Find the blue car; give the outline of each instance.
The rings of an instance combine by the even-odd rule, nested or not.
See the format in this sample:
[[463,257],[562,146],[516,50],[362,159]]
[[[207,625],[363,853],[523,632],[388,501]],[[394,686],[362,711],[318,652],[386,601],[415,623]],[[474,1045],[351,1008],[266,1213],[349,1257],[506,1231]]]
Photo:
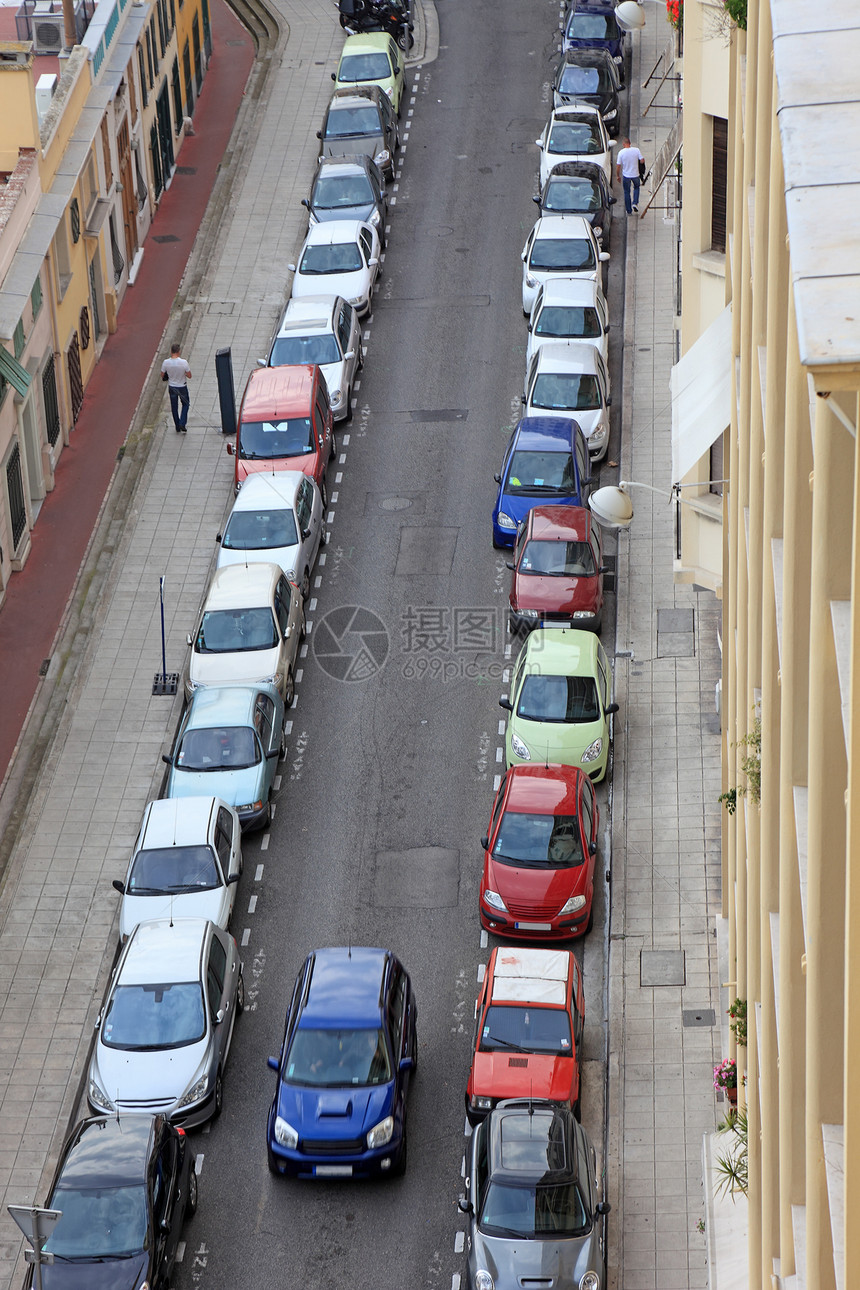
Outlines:
[[563,52],[572,49],[606,49],[616,65],[622,87],[625,80],[624,65],[625,43],[625,32],[616,21],[614,0],[570,0],[563,26]]
[[417,1064],[416,1005],[409,977],[397,957],[382,948],[322,948],[310,954],[298,975],[288,1011],[280,1057],[267,1059],[279,1078],[269,1115],[267,1137],[269,1168],[274,1174],[308,1178],[365,1177],[404,1173],[407,1160],[406,1099],[411,1076]]
[[513,548],[520,524],[530,509],[541,504],[585,506],[590,492],[591,470],[587,441],[577,422],[565,417],[530,416],[521,419],[516,426],[506,452],[502,469],[494,478],[499,488],[492,518],[494,548]]
[[183,718],[172,755],[162,758],[170,766],[165,797],[170,798],[197,796],[218,796],[236,809],[243,832],[266,827],[271,817],[271,795],[279,759],[286,754],[284,727],[285,711],[283,700],[275,685],[260,683],[250,686],[202,686],[195,690]]

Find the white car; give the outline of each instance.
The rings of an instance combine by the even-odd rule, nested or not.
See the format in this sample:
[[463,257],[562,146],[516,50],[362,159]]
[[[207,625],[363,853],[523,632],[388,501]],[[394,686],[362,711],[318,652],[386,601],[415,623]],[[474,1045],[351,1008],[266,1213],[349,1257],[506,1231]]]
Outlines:
[[543,216],[536,222],[520,255],[523,262],[522,305],[524,314],[528,317],[534,304],[539,287],[553,278],[583,277],[600,282],[600,263],[610,260],[609,252],[601,252],[590,225],[583,215]]
[[120,936],[123,944],[139,922],[156,919],[193,917],[209,919],[223,930],[227,930],[243,865],[240,822],[236,811],[219,797],[190,797],[182,799],[165,799],[151,802],[146,808],[125,881],[115,880],[112,885],[123,896],[120,914]]
[[261,361],[261,366],[316,364],[320,366],[327,385],[334,421],[352,420],[352,389],[356,374],[362,368],[361,330],[356,311],[350,303],[339,296],[319,295],[289,300],[275,336],[267,363]]
[[575,420],[584,434],[592,461],[602,459],[607,450],[609,439],[609,407],[611,403],[608,372],[597,347],[584,342],[549,343],[541,346],[532,358],[527,369],[523,398],[525,416],[566,415]]
[[556,278],[550,280],[538,290],[528,323],[528,337],[526,353],[526,367],[534,354],[544,343],[556,341],[586,341],[598,348],[605,363],[608,363],[609,309],[599,282],[581,278]]
[[249,685],[262,682],[276,686],[288,708],[293,701],[295,664],[300,641],[304,634],[304,608],[300,588],[288,579],[277,564],[266,562],[251,562],[216,570],[208,592],[196,633],[186,638],[191,651],[185,683],[186,699],[200,686]]
[[291,297],[297,299],[324,294],[339,295],[348,300],[361,317],[369,312],[372,293],[379,271],[380,243],[378,232],[371,224],[363,221],[330,221],[310,226],[299,255],[298,263],[287,266],[294,274]]
[[217,569],[259,561],[277,564],[291,582],[298,584],[304,602],[309,598],[311,574],[324,533],[322,497],[313,479],[296,470],[270,474],[258,473],[250,475],[242,485],[223,531],[215,538],[220,545],[217,558]]
[[597,108],[582,104],[575,107],[558,108],[554,110],[540,138],[534,142],[541,151],[539,184],[541,191],[550,173],[555,166],[563,162],[581,161],[598,165],[604,170],[608,183],[612,184],[612,144],[605,124]]

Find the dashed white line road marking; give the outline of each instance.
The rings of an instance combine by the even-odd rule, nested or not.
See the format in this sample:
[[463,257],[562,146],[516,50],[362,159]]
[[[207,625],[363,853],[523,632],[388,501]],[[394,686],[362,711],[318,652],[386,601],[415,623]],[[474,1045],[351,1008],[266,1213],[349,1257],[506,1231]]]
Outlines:
[[334,505],[338,502],[339,495],[337,491],[333,491],[330,498],[330,504]]
[[339,460],[338,464],[345,464],[346,458],[346,454],[342,452],[339,456]]
[[500,735],[504,734],[505,728],[505,719],[500,719],[498,723],[498,734]]
[[503,683],[508,683],[510,679],[510,669],[506,667],[503,671],[502,678]]
[[329,524],[333,523],[335,517],[333,511],[329,511],[327,515],[327,520],[325,521]]
[[242,947],[246,947],[249,943],[250,937],[250,929],[246,928],[243,932],[241,942]]
[[318,564],[321,568],[326,564],[326,555],[324,552],[319,555],[318,560]]
[[395,183],[392,190],[395,194],[398,191],[399,185]]
[[511,658],[512,648],[511,644],[507,644],[504,652],[506,660],[507,659]]
[[350,434],[344,434],[342,438],[342,443],[343,447],[349,446],[350,438]]
[[300,658],[306,658],[308,654],[308,645],[306,642],[301,646],[300,653]]
[[313,626],[313,620],[306,620],[305,629],[306,627],[306,634],[310,634],[312,630]]
[[204,1157],[204,1153],[198,1153],[195,1158],[195,1171],[198,1177],[200,1176],[202,1170]]
[[496,755],[495,759],[497,763],[501,763],[503,756],[503,748],[496,748]]
[[261,882],[264,870],[264,864],[257,864],[255,872],[255,882]]
[[255,913],[258,898],[256,894],[255,894],[250,897],[248,909],[248,913],[251,914]]
[[451,1290],[460,1290],[461,1278],[459,1273],[452,1274],[452,1285]]
[[309,603],[309,610],[312,612],[316,610],[317,604],[317,597],[312,597]]
[[335,476],[335,483],[338,484],[342,483],[343,477],[343,472],[337,472]]
[[463,1253],[465,1242],[465,1234],[462,1230],[455,1234],[454,1252],[458,1254]]
[[497,792],[501,782],[501,776],[497,774],[494,778],[494,792]]
[[303,674],[303,669],[299,669],[296,671],[295,678],[296,684],[299,684],[301,682]]
[[273,790],[277,791],[281,788],[282,776],[279,774],[274,778],[273,783]]
[[284,730],[287,735],[291,734],[293,724],[292,720],[287,720],[284,725]]
[[414,108],[410,107],[406,115],[410,118],[413,116],[414,112]]
[[464,1153],[461,1162],[461,1177],[465,1179],[466,1175],[466,1157]]
[[395,205],[397,200],[396,196],[393,196],[390,200],[390,206],[394,206]]
[[185,1254],[186,1244],[184,1241],[179,1241],[177,1245],[175,1259],[176,1263],[182,1263]]
[[483,982],[486,970],[486,965],[482,963],[478,965],[477,974],[477,981],[479,985]]
[[[487,931],[482,929],[480,935],[480,947],[483,949],[487,948],[488,944],[488,935]],[[477,1000],[476,1002],[476,1008],[477,1006]]]
[[261,842],[261,850],[268,850],[269,844],[270,836],[267,832],[263,838]]

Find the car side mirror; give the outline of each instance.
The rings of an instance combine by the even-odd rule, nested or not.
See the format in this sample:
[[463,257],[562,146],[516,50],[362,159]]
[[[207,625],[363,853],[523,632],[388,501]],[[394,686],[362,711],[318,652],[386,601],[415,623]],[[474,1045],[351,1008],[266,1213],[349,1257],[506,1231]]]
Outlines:
[[275,748],[266,753],[267,760],[278,759],[280,755],[280,751],[278,747]]
[[610,260],[610,253],[606,251],[601,251],[599,254],[599,258],[600,262],[605,262]]
[[505,561],[505,567],[510,570],[513,571],[515,567],[513,562],[509,561]]
[[263,358],[258,358],[256,361],[258,368],[266,368],[268,365],[267,360]]
[[216,1013],[214,1019],[215,1024],[219,1025],[223,1022],[225,1015],[225,1009],[219,1009]]
[[410,1056],[406,1056],[401,1059],[399,1063],[399,1072],[404,1073],[412,1070],[414,1066],[414,1059]]
[[609,204],[611,205],[616,204],[618,199],[614,196],[610,195],[609,198]]
[[531,322],[530,321],[527,325],[527,332],[528,334],[532,334],[533,330]]
[[187,646],[191,647],[193,643],[192,637],[189,632],[186,636],[186,642]]
[[609,1202],[599,1202],[595,1207],[595,1213],[602,1216],[610,1213],[612,1207]]
[[310,210],[310,204],[309,199],[303,198],[301,201],[301,205],[308,210]]
[[267,1064],[269,1068],[277,1072],[279,1071],[279,1061],[276,1057],[269,1056],[267,1060]]
[[316,137],[321,140],[323,136],[321,131],[317,131],[316,133]]
[[125,887],[123,882],[118,879],[112,880],[112,887],[116,890],[122,895],[126,894],[125,893]]
[[511,701],[507,698],[499,698],[498,705],[499,707],[511,713],[513,710]]
[[296,265],[293,263],[288,263],[287,267],[289,271],[293,272],[294,274],[296,271]]
[[495,473],[493,476],[494,481],[498,484],[502,483],[501,482],[501,477],[500,473]]
[[369,267],[376,267],[379,263],[378,257],[371,257],[368,263]]
[[337,79],[336,73],[331,73],[331,77],[332,81],[336,83]]
[[543,150],[544,145],[542,139],[538,138],[540,139],[535,140],[535,144],[539,149]]
[[486,835],[480,839],[480,843],[481,847],[485,850],[489,847],[489,839],[488,835]]
[[219,532],[216,536],[215,540],[216,544],[220,544],[222,541],[222,534]]
[[605,710],[605,715],[608,716],[613,714],[619,711],[619,704],[614,702],[608,705]]
[[534,203],[540,207],[541,199],[539,195],[537,196],[533,196],[532,200],[533,200]]
[[232,457],[234,454],[234,446],[232,442],[228,442],[226,445],[226,449],[227,455]]
[[610,566],[604,565],[600,565],[598,572],[601,574],[605,574],[611,572]]
[[241,875],[237,872],[228,875],[226,881],[226,885],[231,885],[238,884]]
[[160,1223],[159,1226],[160,1231],[164,1234],[170,1233],[171,1225],[169,1219],[163,1218]]
[[162,754],[162,762],[172,766],[173,762],[171,757],[166,754]]
[[460,1212],[468,1215],[473,1213],[473,1207],[471,1202],[466,1196],[460,1196],[458,1199],[458,1208]]
[[596,855],[598,850],[596,842],[592,841],[589,846],[589,855]]
[[289,640],[292,634],[292,626],[288,624],[284,631],[283,636],[284,640]]

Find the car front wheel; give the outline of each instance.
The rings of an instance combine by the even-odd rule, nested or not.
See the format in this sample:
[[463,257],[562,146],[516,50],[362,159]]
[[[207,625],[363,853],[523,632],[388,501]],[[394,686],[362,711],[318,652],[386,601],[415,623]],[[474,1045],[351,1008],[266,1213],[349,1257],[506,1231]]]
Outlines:
[[189,1188],[185,1211],[185,1217],[190,1218],[196,1213],[198,1205],[198,1182],[194,1163],[192,1162],[189,1175]]
[[240,970],[236,999],[236,1008],[237,1014],[241,1015],[245,1009],[245,994],[244,977]]
[[219,1067],[216,1077],[214,1095],[214,1109],[213,1118],[218,1118],[221,1114],[223,1107],[223,1084],[221,1071]]
[[408,1139],[404,1128],[399,1155],[392,1171],[394,1175],[399,1177],[404,1175],[407,1167],[408,1153]]

